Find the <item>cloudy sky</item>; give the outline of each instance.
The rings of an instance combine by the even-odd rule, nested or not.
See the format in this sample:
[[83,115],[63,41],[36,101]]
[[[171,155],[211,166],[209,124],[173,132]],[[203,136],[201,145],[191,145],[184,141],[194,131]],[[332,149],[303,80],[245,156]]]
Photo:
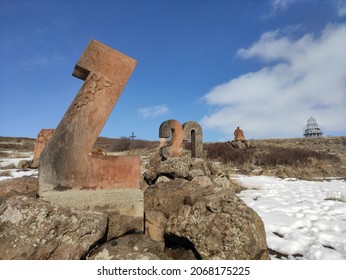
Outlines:
[[190,120],[198,121],[202,127],[205,141],[226,141],[232,138],[234,129],[239,126],[244,130],[247,138],[271,138],[302,137],[304,127],[309,117],[314,117],[327,135],[346,135],[346,0],[247,0],[106,0],[102,1],[62,0],[0,0],[0,136],[15,136],[36,137],[41,128],[55,128],[84,82],[71,76],[75,64],[92,37],[138,60],[137,66],[101,134],[108,137],[128,137],[133,131],[139,139],[158,140],[158,127],[164,120],[175,119],[183,123]]

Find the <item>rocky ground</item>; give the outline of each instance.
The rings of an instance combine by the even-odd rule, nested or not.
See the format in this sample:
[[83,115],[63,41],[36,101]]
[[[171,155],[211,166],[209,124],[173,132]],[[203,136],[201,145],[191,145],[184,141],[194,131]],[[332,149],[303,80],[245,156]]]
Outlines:
[[[114,213],[88,212],[60,207],[40,200],[37,194],[37,170],[30,168],[30,164],[20,159],[32,156],[34,145],[34,139],[0,137],[0,219],[0,259],[7,259],[269,259],[264,228],[261,218],[235,194],[244,188],[231,179],[235,172],[240,172],[239,168],[231,163],[223,164],[217,161],[205,159],[192,159],[186,149],[183,157],[161,162],[158,156],[158,146],[131,150],[122,152],[141,155],[141,186],[145,195],[145,229],[141,227],[142,223]],[[316,148],[339,154],[341,159],[333,168],[343,169],[345,165],[345,136],[326,140],[321,144],[320,140],[316,141]],[[102,138],[95,144],[107,153],[114,154],[114,148],[117,144],[114,139]],[[272,141],[273,145],[296,145],[303,146],[305,141],[296,139],[287,141]],[[272,142],[255,142],[254,146],[266,148]],[[250,172],[258,170],[258,166],[250,168]]]

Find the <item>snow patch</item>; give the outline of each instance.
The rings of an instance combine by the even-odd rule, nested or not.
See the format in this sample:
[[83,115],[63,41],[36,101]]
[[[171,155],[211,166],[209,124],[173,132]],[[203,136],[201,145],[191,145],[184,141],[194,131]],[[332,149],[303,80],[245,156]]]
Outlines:
[[255,210],[261,217],[264,223],[267,237],[268,248],[277,254],[272,253],[271,258],[274,259],[282,258],[293,259],[317,259],[322,260],[331,259],[346,259],[346,202],[341,199],[346,197],[346,183],[344,180],[332,179],[325,181],[318,182],[293,179],[282,179],[266,176],[248,176],[238,175],[233,178],[249,189],[243,191],[238,195],[247,205]]

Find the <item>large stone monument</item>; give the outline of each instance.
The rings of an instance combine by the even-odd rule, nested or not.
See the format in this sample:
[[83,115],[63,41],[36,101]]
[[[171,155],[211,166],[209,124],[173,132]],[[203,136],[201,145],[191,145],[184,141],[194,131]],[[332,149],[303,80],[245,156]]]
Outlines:
[[84,83],[53,134],[46,148],[42,153],[40,159],[39,182],[39,194],[41,198],[57,204],[84,209],[105,209],[118,212],[122,214],[137,217],[143,217],[143,193],[140,189],[140,158],[136,156],[115,156],[91,155],[92,148],[133,71],[137,62],[131,58],[97,41],[92,40],[75,66],[73,76],[82,79]]

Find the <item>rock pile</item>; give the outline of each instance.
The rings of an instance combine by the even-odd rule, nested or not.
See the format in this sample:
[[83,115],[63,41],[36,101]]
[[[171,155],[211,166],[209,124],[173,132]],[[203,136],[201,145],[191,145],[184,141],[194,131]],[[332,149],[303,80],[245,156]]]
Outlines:
[[[145,166],[141,182],[145,197],[145,232],[141,231],[143,222],[115,213],[83,211],[59,206],[43,201],[35,196],[37,192],[37,181],[12,179],[5,191],[0,194],[0,259],[268,259],[264,226],[259,216],[239,199],[236,194],[242,188],[229,180],[229,175],[221,163],[206,161],[202,159],[188,157],[172,158],[162,162],[154,155]],[[3,180],[3,191],[7,180]],[[29,184],[26,188],[25,181]]]
[[146,224],[147,232],[149,236],[158,240],[163,240],[178,247],[184,247],[193,251],[197,259],[268,259],[268,255],[264,227],[260,217],[250,208],[245,205],[235,194],[241,187],[230,181],[227,173],[219,162],[210,163],[201,159],[185,157],[181,158],[173,158],[163,162],[152,160],[149,164],[148,169],[144,174],[144,180],[148,185],[145,194]]

